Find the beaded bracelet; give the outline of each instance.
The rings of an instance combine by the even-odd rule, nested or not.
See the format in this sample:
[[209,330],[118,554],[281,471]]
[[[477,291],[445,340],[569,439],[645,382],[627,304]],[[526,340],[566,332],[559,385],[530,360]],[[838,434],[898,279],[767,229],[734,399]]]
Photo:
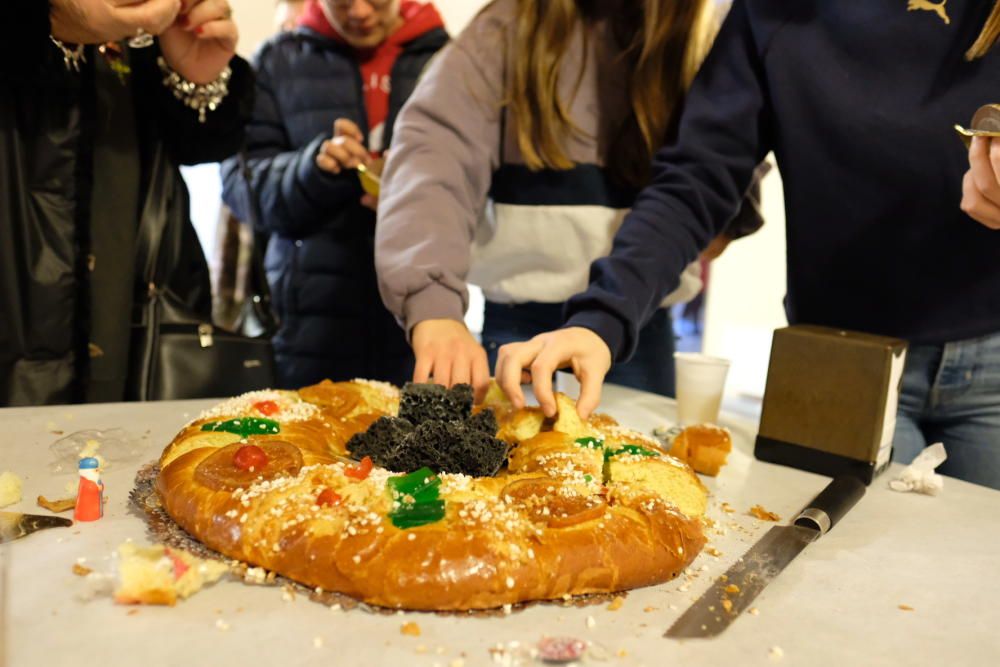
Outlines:
[[172,69],[161,56],[157,60],[157,64],[164,75],[163,84],[172,91],[175,98],[179,100],[186,106],[198,112],[200,123],[206,123],[206,112],[216,110],[228,93],[228,84],[232,74],[231,68],[227,66],[214,81],[206,84],[196,84],[185,79]]

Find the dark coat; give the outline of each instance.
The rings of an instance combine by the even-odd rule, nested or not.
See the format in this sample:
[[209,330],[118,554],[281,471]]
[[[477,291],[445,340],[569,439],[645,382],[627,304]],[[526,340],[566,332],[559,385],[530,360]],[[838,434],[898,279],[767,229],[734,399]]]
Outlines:
[[[80,73],[68,72],[57,49],[49,41],[47,3],[14,1],[14,18],[0,18],[0,40],[8,49],[0,49],[0,114],[0,405],[34,405],[82,401],[87,383],[89,314],[87,257],[92,171],[94,87],[93,61],[100,56],[89,46],[86,64]],[[151,162],[161,144],[174,166],[222,159],[238,150],[243,138],[240,117],[248,114],[252,92],[252,74],[246,62],[234,58],[229,98],[203,125],[162,85],[154,48],[132,51],[130,89],[135,105],[140,172],[139,202],[141,211],[151,188]],[[165,286],[209,320],[211,304],[207,266],[189,219],[182,179],[177,178],[170,204],[185,226],[161,256],[175,269]],[[127,256],[119,260],[131,269],[135,257]],[[121,312],[119,316],[128,322],[133,313]],[[135,285],[137,299],[142,298],[142,286]],[[134,220],[123,223],[138,225],[139,210]]]
[[[413,356],[402,330],[382,304],[377,287],[374,265],[374,213],[358,203],[363,193],[354,170],[334,176],[317,168],[315,158],[322,142],[330,137],[335,119],[349,118],[368,136],[360,69],[351,48],[305,28],[273,37],[256,55],[257,89],[255,112],[247,130],[250,179],[254,196],[248,200],[245,177],[235,159],[223,164],[224,200],[243,221],[256,220],[256,227],[270,236],[265,261],[273,302],[282,325],[274,341],[280,382],[283,387],[299,387],[324,379],[343,380],[359,377],[402,383],[412,376]],[[395,115],[413,90],[426,63],[448,40],[444,29],[434,29],[406,44],[391,71],[392,86],[384,145],[389,145]]]

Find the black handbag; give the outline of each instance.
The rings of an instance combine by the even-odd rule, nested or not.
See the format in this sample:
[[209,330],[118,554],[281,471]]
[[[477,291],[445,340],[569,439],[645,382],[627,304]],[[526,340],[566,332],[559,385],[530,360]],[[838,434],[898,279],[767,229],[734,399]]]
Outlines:
[[270,310],[270,296],[256,244],[252,261],[252,283],[256,292],[248,301],[260,335],[246,336],[220,329],[194,311],[182,296],[171,290],[169,278],[176,269],[177,248],[183,235],[182,227],[188,224],[188,192],[162,146],[157,148],[151,173],[149,192],[137,236],[137,267],[147,287],[144,301],[140,301],[133,321],[127,391],[128,400],[166,400],[223,397],[273,386],[275,382],[275,363],[270,338],[277,326]]

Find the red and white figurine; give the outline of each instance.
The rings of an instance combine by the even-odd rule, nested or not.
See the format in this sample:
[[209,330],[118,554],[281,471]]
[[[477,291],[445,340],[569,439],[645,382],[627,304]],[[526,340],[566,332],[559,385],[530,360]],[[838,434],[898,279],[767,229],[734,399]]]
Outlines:
[[104,484],[100,480],[99,463],[96,457],[87,457],[79,460],[79,484],[74,515],[75,521],[95,521],[103,516],[103,496]]

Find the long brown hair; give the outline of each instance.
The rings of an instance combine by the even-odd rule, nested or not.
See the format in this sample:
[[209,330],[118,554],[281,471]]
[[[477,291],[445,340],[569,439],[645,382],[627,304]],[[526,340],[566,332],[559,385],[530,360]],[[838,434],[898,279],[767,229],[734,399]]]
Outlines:
[[998,0],[995,4],[979,36],[972,46],[966,53],[966,58],[971,61],[979,58],[983,56],[995,45],[1000,34],[1000,0]]
[[[607,18],[621,58],[622,71],[626,73],[629,110],[620,127],[613,129],[604,161],[627,185],[640,186],[647,180],[651,156],[664,142],[674,123],[685,92],[705,52],[711,23],[711,0],[626,0]],[[526,45],[511,55],[505,103],[517,120],[517,144],[528,168],[568,169],[573,166],[564,149],[565,137],[578,130],[570,116],[568,101],[559,96],[560,67],[578,28],[588,20],[588,13],[596,2],[581,0],[518,0],[513,44]]]

